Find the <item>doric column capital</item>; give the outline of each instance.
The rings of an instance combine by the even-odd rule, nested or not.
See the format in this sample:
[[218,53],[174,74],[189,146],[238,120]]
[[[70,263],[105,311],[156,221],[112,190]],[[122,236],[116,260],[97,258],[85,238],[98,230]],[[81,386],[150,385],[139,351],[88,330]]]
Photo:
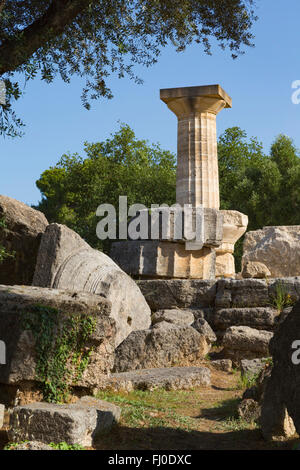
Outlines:
[[179,120],[194,115],[205,113],[210,113],[216,115],[224,108],[228,108],[232,106],[232,101],[228,94],[218,85],[211,85],[207,86],[189,87],[180,88],[164,89],[160,90],[160,99],[165,102],[171,111],[175,113]]

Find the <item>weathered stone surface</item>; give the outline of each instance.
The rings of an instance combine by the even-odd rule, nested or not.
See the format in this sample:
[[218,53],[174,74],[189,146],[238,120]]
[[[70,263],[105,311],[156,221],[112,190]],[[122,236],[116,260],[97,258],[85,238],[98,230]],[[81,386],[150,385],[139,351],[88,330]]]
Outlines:
[[216,291],[216,285],[215,281],[201,280],[187,280],[173,279],[171,280],[146,280],[138,281],[137,283],[146,299],[152,311],[155,311],[163,309],[184,308],[204,308],[213,306],[215,301]]
[[84,293],[69,292],[60,290],[25,286],[0,286],[0,338],[6,343],[6,364],[0,366],[0,384],[17,384],[26,381],[34,381],[36,377],[36,361],[35,340],[31,331],[27,329],[23,319],[25,312],[30,312],[33,306],[44,306],[56,308],[58,312],[58,323],[66,316],[74,314],[83,314],[92,316],[96,318],[96,327],[90,338],[88,346],[93,347],[93,351],[87,368],[84,372],[79,384],[86,387],[96,386],[101,375],[109,373],[113,366],[114,360],[115,336],[115,322],[110,316],[111,305],[109,301],[101,296]]
[[261,412],[261,408],[258,402],[252,399],[245,399],[239,404],[238,409],[238,414],[241,419],[245,421],[250,423],[255,422],[259,419]]
[[287,417],[288,415],[292,419],[298,434],[300,433],[300,376],[299,353],[300,327],[300,301],[294,307],[292,311],[276,331],[274,337],[271,342],[270,348],[273,359],[273,367],[271,376],[267,384],[262,407],[262,430],[263,434],[266,439],[276,439],[288,433],[282,431],[282,423],[285,419],[289,429],[291,422]]
[[131,331],[148,328],[151,322],[149,307],[135,282],[116,265],[110,258],[100,251],[92,249],[77,233],[62,225],[50,224],[42,237],[38,255],[37,264],[33,281],[33,285],[37,286],[71,290],[76,292],[81,291],[102,295],[112,302],[111,317],[115,320],[117,329],[116,338],[116,346],[126,338]]
[[214,249],[209,247],[204,247],[199,250],[187,250],[184,244],[164,241],[149,240],[143,241],[139,240],[135,241],[113,242],[110,255],[124,271],[132,276],[162,278],[203,279],[215,279],[215,266],[216,254]]
[[220,359],[218,360],[214,360],[210,362],[210,364],[214,369],[219,370],[226,372],[231,372],[232,368],[232,361],[229,359]]
[[242,272],[242,277],[245,278],[254,278],[263,279],[267,278],[271,276],[271,272],[270,271],[265,264],[257,261],[256,262],[252,261],[249,261],[244,264]]
[[242,376],[253,377],[253,376],[257,376],[265,367],[266,362],[267,358],[257,358],[251,360],[245,359],[241,360],[241,372]]
[[189,326],[181,327],[175,325],[167,324],[168,328],[158,329],[152,329],[133,332],[116,348],[115,372],[124,372],[132,370],[165,367],[194,365],[207,354],[209,350],[209,346],[204,336],[199,334],[195,329]]
[[[264,368],[260,372],[255,382],[255,385],[245,391],[243,395],[243,401],[252,400],[257,402],[260,412],[257,422],[261,425],[264,437],[269,440],[282,440],[293,436],[296,432],[294,424],[287,411],[285,405],[281,403],[279,413],[272,414],[270,409],[270,415],[271,421],[265,422],[265,417],[262,411],[264,405],[266,393],[268,389],[272,371],[272,365],[266,361]],[[271,429],[267,427],[270,423],[272,425]],[[254,411],[255,407],[253,407]]]
[[43,213],[33,209],[25,204],[14,199],[4,196],[0,196],[0,220],[5,223],[5,227],[0,227],[0,245],[4,246],[7,251],[15,253],[14,257],[9,257],[1,264],[0,275],[0,284],[19,284],[30,285],[32,281],[41,237],[48,224],[48,223]]
[[258,307],[264,307],[269,306],[270,300],[267,282],[265,280],[251,279],[240,280],[230,279],[218,280],[217,294],[215,301],[216,308],[221,308]]
[[167,309],[163,310],[156,311],[152,316],[152,326],[161,322],[166,322],[177,325],[182,326],[189,326],[193,323],[195,319],[193,314],[190,310],[174,309]]
[[222,244],[216,248],[216,277],[219,278],[225,277],[226,278],[235,278],[235,265],[233,253],[235,244],[246,231],[248,224],[248,218],[245,214],[232,210],[224,210],[221,211],[223,218],[223,235]]
[[110,376],[105,378],[100,388],[104,390],[125,391],[129,392],[133,390],[149,390],[151,391],[157,388],[162,388],[166,390],[170,390],[189,389],[200,386],[208,386],[211,384],[209,368],[204,367],[173,367],[169,368],[142,369],[128,372],[115,373]]
[[214,343],[217,339],[217,338],[214,332],[208,323],[205,319],[198,318],[192,325],[192,327],[196,329],[200,334],[204,336],[208,344],[210,344]]
[[231,326],[249,326],[249,327],[261,330],[273,330],[278,312],[270,307],[259,307],[255,308],[247,307],[244,308],[217,309],[212,319],[213,326],[215,330],[225,330]]
[[0,404],[0,430],[3,426],[4,422],[4,418],[5,406],[2,404]]
[[300,299],[300,277],[296,277],[292,278],[273,279],[269,281],[268,290],[269,297],[272,304],[274,304],[274,300],[278,295],[278,290],[282,291],[286,295],[290,295],[290,301],[293,303]]
[[21,443],[13,447],[11,450],[22,451],[54,451],[55,449],[49,445],[43,443],[38,441],[30,441],[22,443]]
[[160,91],[160,97],[167,105],[171,111],[175,113],[178,119],[178,157],[176,191],[176,200],[180,205],[189,204],[196,207],[200,206],[219,209],[220,200],[219,194],[218,162],[216,132],[216,114],[226,107],[231,107],[231,99],[219,85],[165,89]]
[[32,441],[39,441],[48,444],[52,442],[56,443],[65,442],[70,445],[77,444],[87,447],[93,446],[93,441],[99,432],[109,429],[113,424],[117,422],[120,416],[120,408],[110,403],[87,397],[85,397],[74,404],[68,405],[61,405],[45,403],[35,403],[21,407],[14,408],[11,414],[10,419],[9,439],[14,442],[27,440]]
[[223,338],[224,354],[226,357],[231,358],[236,361],[243,359],[251,359],[259,357],[269,357],[269,343],[274,333],[262,330],[258,330],[245,326],[234,326],[227,329]]
[[273,226],[269,227],[265,227],[261,230],[253,231],[247,233],[245,238],[243,250],[242,266],[245,266],[249,261],[254,262],[258,261],[265,264],[271,273],[271,277],[288,277],[300,275],[300,226]]

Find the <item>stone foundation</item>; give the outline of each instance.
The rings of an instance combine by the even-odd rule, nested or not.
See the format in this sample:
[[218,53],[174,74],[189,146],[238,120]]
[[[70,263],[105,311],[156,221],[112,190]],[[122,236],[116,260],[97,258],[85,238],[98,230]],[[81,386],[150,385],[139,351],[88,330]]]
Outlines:
[[180,243],[153,241],[134,241],[116,242],[112,244],[111,257],[125,271],[129,274],[136,277],[155,278],[184,278],[207,279],[215,279],[215,274],[216,254],[214,248],[204,247],[203,249],[195,251],[191,250],[186,250],[184,244]]

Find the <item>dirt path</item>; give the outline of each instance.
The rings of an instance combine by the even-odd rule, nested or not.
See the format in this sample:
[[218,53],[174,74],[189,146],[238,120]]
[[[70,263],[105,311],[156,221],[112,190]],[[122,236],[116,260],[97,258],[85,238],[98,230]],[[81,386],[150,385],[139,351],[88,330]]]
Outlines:
[[[101,392],[98,397],[108,400],[122,407],[122,414],[121,421],[110,433],[99,436],[96,443],[96,449],[119,450],[139,450],[143,449],[156,450],[252,450],[281,449],[292,449],[299,440],[292,440],[278,444],[266,443],[262,438],[260,430],[255,424],[246,423],[238,419],[236,413],[238,403],[244,391],[239,386],[239,374],[235,373],[231,374],[212,370],[212,386],[207,388],[199,388],[187,391],[170,391],[158,390],[151,392],[135,391],[129,394]],[[0,450],[7,442],[6,431],[1,431],[0,436]]]
[[119,405],[123,408],[121,423],[109,434],[98,439],[96,449],[122,449],[185,450],[244,450],[291,449],[295,444],[295,440],[279,444],[266,443],[262,438],[260,430],[256,425],[243,422],[237,418],[236,412],[238,403],[244,391],[239,388],[239,374],[229,374],[212,370],[212,388],[199,388],[192,391],[166,391],[144,392],[137,391],[129,394],[114,394],[103,393],[98,396],[107,399]]

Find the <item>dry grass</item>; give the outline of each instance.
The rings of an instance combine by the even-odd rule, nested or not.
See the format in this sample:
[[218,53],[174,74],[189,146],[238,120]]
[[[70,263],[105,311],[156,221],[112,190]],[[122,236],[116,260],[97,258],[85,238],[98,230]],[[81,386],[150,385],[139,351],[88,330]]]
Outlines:
[[258,450],[280,448],[292,449],[294,441],[285,442],[279,445],[267,443],[263,440],[259,429],[255,424],[251,424],[241,421],[237,416],[237,407],[243,392],[239,384],[240,374],[230,374],[212,370],[212,387],[206,388],[198,388],[187,391],[170,391],[158,390],[151,392],[135,391],[127,394],[103,392],[99,393],[99,398],[105,399],[122,407],[122,421],[108,434],[99,436],[96,445],[96,449],[129,450],[149,449],[154,450],[170,450],[183,449],[188,450],[207,449]]
[[[259,428],[254,424],[250,424],[239,420],[236,413],[238,404],[243,392],[240,385],[240,374],[236,373],[229,374],[212,369],[212,386],[207,388],[197,388],[187,391],[173,391],[157,390],[152,392],[138,391],[127,393],[102,392],[97,396],[120,406],[122,410],[121,422],[113,428],[111,432],[98,436],[95,447],[99,450],[140,450],[144,449],[155,450],[247,450],[292,449],[295,444],[294,440],[278,444],[266,443],[263,439]],[[7,442],[6,434],[3,430],[0,434],[0,450]]]

